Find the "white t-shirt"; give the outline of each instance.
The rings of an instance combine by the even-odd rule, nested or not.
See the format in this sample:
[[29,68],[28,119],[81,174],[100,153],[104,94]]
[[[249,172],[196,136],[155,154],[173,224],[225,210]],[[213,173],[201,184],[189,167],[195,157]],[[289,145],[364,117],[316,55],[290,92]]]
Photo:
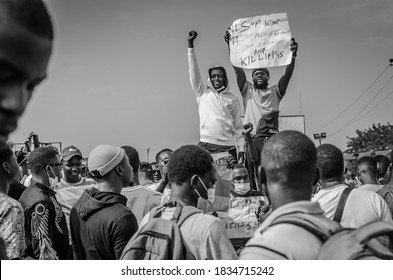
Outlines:
[[383,185],[377,184],[363,184],[365,185],[361,185],[357,188],[363,190],[367,190],[371,191],[376,192],[379,190],[383,187]]
[[253,129],[252,134],[255,134],[258,123],[261,117],[272,112],[279,111],[279,105],[282,99],[282,97],[279,91],[277,84],[264,90],[260,90],[255,88],[253,84],[247,81],[242,91],[243,102],[245,110],[245,114],[244,123],[253,123]]
[[[181,233],[187,250],[187,259],[207,260],[236,260],[238,257],[229,239],[225,229],[219,218],[214,217],[214,216],[202,213],[198,213],[191,216],[184,221],[180,228]],[[168,220],[171,219],[174,213],[175,207],[164,209],[163,213],[161,217]],[[140,228],[145,225],[148,221],[150,215],[150,211],[142,220],[139,226]],[[193,206],[184,206],[185,209]]]
[[[80,181],[76,183],[68,183],[62,178],[60,182],[56,185],[54,189],[56,192],[56,197],[58,201],[61,206],[64,213],[69,231],[69,235],[71,234],[70,227],[69,219],[71,210],[73,206],[76,202],[81,196],[85,189],[89,189],[98,186],[95,180],[89,178],[81,177]],[[71,243],[71,238],[70,241]]]
[[[345,205],[342,217],[341,224],[343,227],[357,228],[371,222],[379,220],[391,223],[393,224],[393,221],[386,202],[380,196],[374,192],[358,189],[354,189],[349,195]],[[324,215],[328,218],[333,219],[339,199],[342,193],[348,186],[343,184],[329,189],[321,189],[311,200],[318,202],[324,211]]]

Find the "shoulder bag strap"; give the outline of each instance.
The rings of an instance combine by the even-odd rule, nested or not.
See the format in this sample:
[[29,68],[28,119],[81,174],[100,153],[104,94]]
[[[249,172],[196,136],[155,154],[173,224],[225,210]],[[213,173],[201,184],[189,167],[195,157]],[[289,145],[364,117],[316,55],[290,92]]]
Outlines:
[[353,189],[349,187],[347,187],[342,193],[339,200],[334,216],[333,220],[339,223],[341,222],[342,217],[345,205],[348,197],[350,193]]

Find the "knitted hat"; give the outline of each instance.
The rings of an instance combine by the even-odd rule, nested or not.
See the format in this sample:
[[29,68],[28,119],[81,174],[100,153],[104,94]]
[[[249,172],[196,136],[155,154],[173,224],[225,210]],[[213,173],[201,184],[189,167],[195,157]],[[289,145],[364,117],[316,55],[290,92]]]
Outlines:
[[109,172],[113,169],[122,161],[125,156],[125,152],[122,148],[109,145],[99,145],[92,150],[89,155],[88,160],[88,168],[93,176],[97,176],[99,175],[103,176]]
[[268,77],[270,77],[270,73],[268,69],[266,68],[256,68],[252,70],[252,77],[256,71],[262,71],[266,73]]

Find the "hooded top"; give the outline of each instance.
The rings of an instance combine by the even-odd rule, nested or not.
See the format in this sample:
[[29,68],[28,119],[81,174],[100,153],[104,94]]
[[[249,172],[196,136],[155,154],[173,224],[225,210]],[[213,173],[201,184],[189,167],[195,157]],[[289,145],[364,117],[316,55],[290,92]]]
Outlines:
[[241,121],[241,110],[239,101],[233,94],[229,92],[229,84],[225,69],[221,66],[216,66],[209,69],[209,77],[212,70],[217,69],[224,70],[224,84],[225,88],[219,92],[215,90],[209,78],[207,79],[207,85],[203,85],[196,57],[194,48],[188,48],[189,71],[191,86],[196,97],[198,104],[200,123],[200,141],[213,144],[225,146],[237,146],[237,151],[244,151],[244,139],[242,135],[243,127]]
[[84,192],[81,197],[75,204],[71,211],[70,220],[71,234],[74,252],[76,259],[119,259],[124,248],[129,240],[136,231],[138,227],[136,219],[133,213],[126,206],[127,198],[120,194],[109,192],[102,192],[92,188]]

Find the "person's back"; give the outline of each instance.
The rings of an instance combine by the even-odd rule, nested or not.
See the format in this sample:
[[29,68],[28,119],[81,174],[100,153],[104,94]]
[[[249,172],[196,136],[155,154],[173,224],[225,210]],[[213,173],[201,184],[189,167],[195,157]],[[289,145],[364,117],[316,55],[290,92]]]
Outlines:
[[[333,219],[341,196],[343,192],[348,186],[344,184],[344,162],[343,155],[340,149],[330,144],[322,144],[317,149],[318,155],[317,164],[321,171],[321,180],[320,178],[321,189],[312,199],[320,204],[327,218]],[[392,223],[392,219],[387,206],[381,197],[374,192],[367,190],[357,189],[353,189],[347,198],[340,223],[345,227],[358,228],[368,223],[380,220]]]
[[127,198],[127,207],[132,211],[136,218],[138,223],[139,224],[144,216],[153,208],[161,204],[162,194],[158,192],[149,189],[143,186],[133,186],[131,187],[126,187],[122,189],[121,194]]
[[134,214],[126,206],[127,198],[120,194],[122,188],[129,185],[132,180],[132,169],[129,163],[128,158],[123,149],[108,145],[99,145],[90,152],[88,163],[88,167],[95,181],[97,181],[97,188],[92,188],[83,192],[82,196],[75,204],[71,210],[70,217],[70,222],[72,243],[75,259],[119,259],[124,247],[137,229],[137,223]]
[[328,231],[337,229],[340,225],[323,216],[323,211],[317,202],[310,202],[312,191],[312,186],[319,180],[319,171],[316,166],[317,153],[313,142],[300,132],[290,131],[285,131],[272,136],[265,144],[262,151],[260,177],[266,193],[271,203],[273,211],[263,222],[254,235],[249,241],[240,255],[240,259],[316,259],[323,242],[311,232],[299,226],[287,223],[274,224],[278,218],[293,215],[302,215],[311,218],[321,227]]
[[[181,234],[186,248],[186,259],[191,260],[195,259],[200,260],[216,260],[237,259],[233,249],[225,235],[222,235],[223,230],[225,230],[220,220],[212,215],[201,212],[196,214],[195,214],[186,219],[180,227]],[[174,213],[175,207],[167,208],[163,210],[162,218],[167,220],[171,219]],[[140,223],[140,227],[142,227],[148,222],[149,214],[147,214]],[[190,210],[187,208],[196,208],[193,206],[184,206],[184,211]]]
[[[343,227],[357,228],[368,223],[379,220],[391,223],[393,223],[388,206],[381,196],[374,192],[367,190],[357,189],[353,189],[347,199],[340,223]],[[312,199],[320,204],[327,218],[333,219],[340,198],[343,192],[348,186],[344,184],[340,184],[331,189],[321,189]]]
[[[109,259],[119,259],[121,253],[128,240],[137,229],[137,223],[133,214],[126,206],[126,198],[119,194],[98,191],[94,188],[84,192],[79,200],[75,204],[71,211],[71,227],[73,244],[77,244],[78,249],[75,255],[77,259],[88,259],[92,260]],[[76,235],[78,228],[80,231],[80,236]],[[76,213],[80,217],[76,220]],[[126,228],[129,232],[125,232]]]
[[[212,159],[208,152],[204,149],[198,146],[188,145],[177,149],[172,155],[168,165],[168,176],[172,189],[169,201],[183,204],[183,211],[192,210],[196,210],[196,206],[199,200],[204,200],[211,199],[210,194],[215,192],[213,186],[217,180],[217,175],[213,166]],[[197,210],[199,212],[190,216],[181,224],[180,229],[186,250],[186,259],[207,259],[211,260],[224,259],[236,259],[238,258],[230,242],[225,229],[219,218],[209,215]],[[163,211],[161,218],[167,219],[171,219],[176,208],[167,206]],[[149,221],[150,212],[143,219],[140,224],[140,229]]]
[[162,194],[154,190],[151,190],[143,185],[154,185],[152,173],[151,174],[152,169],[150,163],[144,162],[142,167],[139,157],[139,155],[136,149],[130,146],[122,146],[128,158],[133,171],[133,184],[129,186],[125,187],[121,190],[121,194],[127,198],[127,207],[132,211],[136,218],[138,223],[139,224],[144,216],[153,208],[161,204]]

